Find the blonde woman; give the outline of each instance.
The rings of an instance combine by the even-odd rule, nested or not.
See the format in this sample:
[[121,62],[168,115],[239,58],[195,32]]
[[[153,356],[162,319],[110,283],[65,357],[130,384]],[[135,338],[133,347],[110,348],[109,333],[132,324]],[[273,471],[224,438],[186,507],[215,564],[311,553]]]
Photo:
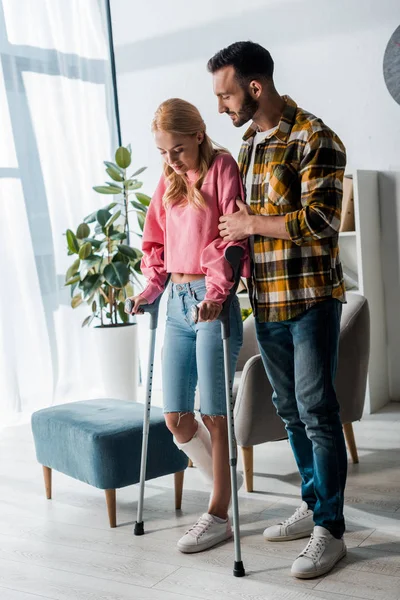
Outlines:
[[[244,196],[237,163],[227,151],[215,149],[207,134],[204,122],[196,107],[180,98],[164,101],[156,111],[152,126],[156,144],[164,161],[163,172],[149,208],[144,229],[142,271],[147,279],[147,285],[141,294],[132,298],[134,302],[133,313],[141,314],[140,306],[154,301],[164,288],[167,276],[171,273],[163,354],[163,393],[165,420],[177,446],[184,451],[213,486],[208,509],[178,542],[178,550],[188,553],[202,551],[230,538],[232,534],[228,511],[231,496],[222,341],[218,316],[233,284],[232,270],[224,257],[225,249],[233,242],[225,242],[219,235],[219,216],[237,211],[236,198]],[[234,372],[242,340],[242,322],[239,304],[236,297],[231,306],[231,365]],[[194,409],[195,390],[199,383],[201,419],[195,420]],[[194,304],[200,306],[198,323],[192,321],[191,310]],[[247,252],[242,267],[242,274],[249,275]],[[247,250],[248,242],[234,242]]]

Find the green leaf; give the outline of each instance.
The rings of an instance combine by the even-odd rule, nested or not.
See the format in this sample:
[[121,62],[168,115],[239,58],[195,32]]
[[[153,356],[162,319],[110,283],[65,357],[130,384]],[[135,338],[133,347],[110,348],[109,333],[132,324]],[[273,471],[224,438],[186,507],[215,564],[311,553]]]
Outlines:
[[120,175],[119,171],[117,171],[112,168],[107,168],[106,171],[107,173],[111,178],[112,179],[117,182],[123,182],[124,180],[124,178]]
[[115,160],[118,166],[122,168],[122,169],[126,169],[131,163],[131,155],[128,149],[122,146],[117,149],[117,150],[115,154]]
[[118,172],[122,175],[124,174],[124,170],[119,167],[116,163],[108,161],[104,161],[105,166],[108,168],[110,168],[117,171]]
[[112,261],[113,262],[121,262],[127,265],[129,264],[130,260],[128,257],[119,252],[118,252],[113,256]]
[[119,185],[115,183],[106,182],[106,185],[114,189],[118,189],[119,191],[120,194],[123,190],[122,186]]
[[91,268],[97,264],[101,262],[102,258],[101,256],[93,254],[91,254],[85,258],[82,262],[82,265],[88,266]]
[[125,233],[119,232],[118,231],[109,236],[113,240],[117,240],[121,241],[126,239],[126,237],[127,237]]
[[115,263],[111,263],[105,267],[103,274],[106,281],[109,285],[115,288],[119,289],[124,287],[128,283],[129,279],[129,270],[126,265],[121,262],[117,262]]
[[70,279],[65,282],[65,286],[72,285],[80,281],[80,276],[78,275]]
[[130,176],[130,179],[132,179],[132,178],[137,176],[143,172],[147,169],[147,167],[143,167],[139,169]]
[[90,242],[85,242],[81,247],[79,251],[79,255],[80,259],[84,260],[85,259],[92,254],[92,246]]
[[145,223],[145,216],[143,214],[139,213],[138,212],[137,217],[139,226],[141,230],[142,231],[143,231]]
[[137,259],[138,257],[138,251],[135,249],[131,247],[126,245],[120,244],[118,247],[119,252],[132,259]]
[[90,254],[86,259],[82,261],[81,265],[80,274],[80,280],[84,280],[88,274],[90,270],[99,265],[102,260],[101,256]]
[[100,209],[97,213],[96,217],[98,222],[101,226],[101,227],[105,227],[107,223],[112,216],[112,215],[109,211],[104,209]]
[[139,202],[145,206],[148,207],[150,203],[151,199],[148,195],[138,192],[139,193],[135,193],[135,195]]
[[95,249],[99,249],[101,245],[101,241],[94,238],[88,238],[84,241],[89,242],[90,242]]
[[79,287],[82,291],[84,295],[84,299],[88,298],[95,292],[96,292],[103,282],[103,278],[101,274],[96,274],[92,275],[88,275],[84,280],[80,282]]
[[113,202],[109,204],[105,207],[104,206],[104,210],[110,211],[111,210],[116,206],[117,206],[118,202]]
[[95,300],[92,303],[92,311],[94,314],[97,310],[97,304]]
[[96,219],[97,211],[94,212],[84,218],[84,222],[87,223],[91,223],[95,221]]
[[90,235],[90,230],[89,226],[85,223],[81,223],[78,227],[77,231],[76,236],[78,239],[82,240],[86,238]]
[[122,193],[121,192],[121,188],[120,188],[116,186],[108,185],[110,186],[94,186],[93,189],[95,191],[102,194],[113,194],[113,195]]
[[124,302],[119,302],[118,305],[117,309],[121,320],[124,322],[122,323],[127,323],[129,319],[129,316],[125,313],[124,306]]
[[71,252],[71,253],[76,254],[79,252],[79,244],[77,239],[74,233],[69,229],[66,231],[66,235],[68,247]]
[[144,214],[147,214],[147,208],[138,202],[131,200],[131,204],[135,209]]
[[142,183],[135,180],[126,180],[124,184],[125,189],[133,191],[132,190],[140,189],[141,188],[143,184]]
[[71,301],[71,305],[73,309],[77,308],[83,301],[82,296],[79,294],[73,297]]
[[73,277],[77,273],[78,273],[80,263],[80,259],[79,258],[74,261],[74,262],[69,268],[67,271],[65,280],[67,281]]
[[113,214],[106,224],[105,227],[108,228],[121,216],[121,210],[118,210],[117,212]]
[[89,316],[85,318],[85,319],[82,323],[82,328],[89,324],[93,318],[93,315],[89,315]]

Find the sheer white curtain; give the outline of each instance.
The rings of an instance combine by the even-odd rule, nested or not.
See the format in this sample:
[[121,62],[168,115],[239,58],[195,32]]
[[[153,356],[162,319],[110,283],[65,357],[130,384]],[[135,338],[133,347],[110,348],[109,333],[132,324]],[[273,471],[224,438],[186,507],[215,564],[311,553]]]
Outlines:
[[75,230],[85,215],[105,204],[104,199],[92,191],[92,186],[104,182],[103,160],[109,159],[116,144],[107,32],[102,0],[0,0],[0,311],[0,425],[15,421],[33,410],[59,402],[86,398],[100,391],[97,350],[90,330],[80,328],[87,311],[84,307],[72,311],[68,289],[63,287],[66,270],[72,261],[67,255],[64,231],[68,228]]

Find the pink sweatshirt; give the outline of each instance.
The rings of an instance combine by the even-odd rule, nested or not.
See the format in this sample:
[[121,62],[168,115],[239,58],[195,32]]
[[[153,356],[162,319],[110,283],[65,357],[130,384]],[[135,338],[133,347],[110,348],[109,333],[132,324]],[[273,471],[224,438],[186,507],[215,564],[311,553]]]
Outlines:
[[205,208],[197,208],[187,205],[174,204],[165,209],[162,199],[167,185],[163,175],[160,180],[150,204],[146,218],[143,236],[141,271],[147,279],[147,286],[141,294],[151,304],[164,289],[168,273],[198,274],[205,277],[207,291],[205,299],[223,304],[233,284],[231,267],[224,257],[224,252],[228,246],[237,245],[246,249],[241,267],[243,276],[250,277],[250,268],[247,240],[239,242],[226,242],[220,237],[218,228],[220,216],[237,212],[236,197],[243,197],[243,190],[238,166],[231,155],[225,153],[216,156],[204,180],[201,191],[206,204]]

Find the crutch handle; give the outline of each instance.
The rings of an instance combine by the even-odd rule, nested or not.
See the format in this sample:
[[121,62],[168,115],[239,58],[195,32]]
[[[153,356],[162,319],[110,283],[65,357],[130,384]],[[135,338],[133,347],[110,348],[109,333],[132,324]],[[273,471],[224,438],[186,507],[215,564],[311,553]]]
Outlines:
[[234,283],[228,296],[225,301],[221,312],[219,316],[222,326],[222,339],[226,339],[230,337],[230,321],[229,317],[230,313],[230,307],[237,290],[240,280],[240,276],[241,272],[240,268],[241,262],[244,252],[243,248],[236,246],[229,246],[225,252],[225,257],[231,266],[233,271],[233,275]]
[[[166,281],[164,289],[154,302],[150,304],[145,304],[140,306],[140,309],[144,312],[150,314],[150,330],[153,330],[157,328],[158,322],[159,307],[161,300],[163,294],[169,282],[170,274]],[[128,298],[125,302],[124,308],[127,313],[131,314],[133,306],[132,300]]]

